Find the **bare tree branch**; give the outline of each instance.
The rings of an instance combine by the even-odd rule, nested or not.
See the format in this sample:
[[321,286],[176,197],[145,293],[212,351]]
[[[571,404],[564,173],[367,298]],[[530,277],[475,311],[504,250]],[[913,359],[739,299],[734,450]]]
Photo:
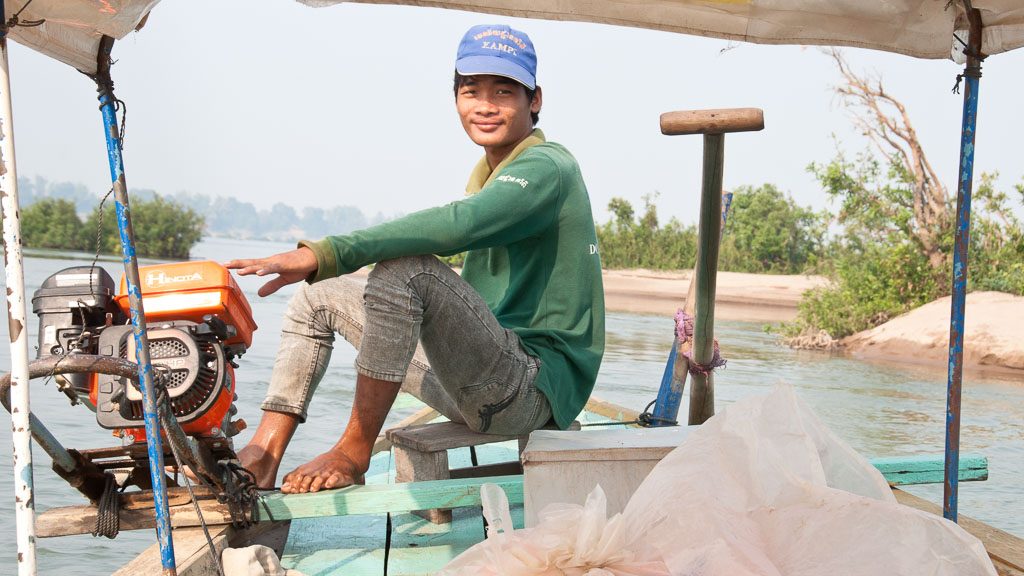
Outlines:
[[841,53],[833,48],[827,52],[836,64],[843,82],[834,88],[835,92],[850,109],[855,119],[855,124],[882,155],[897,163],[910,178],[912,223],[910,232],[914,240],[927,255],[932,268],[938,270],[944,266],[946,257],[941,248],[939,234],[945,229],[949,216],[949,196],[926,156],[905,105],[886,91],[879,77],[870,78],[853,72]]

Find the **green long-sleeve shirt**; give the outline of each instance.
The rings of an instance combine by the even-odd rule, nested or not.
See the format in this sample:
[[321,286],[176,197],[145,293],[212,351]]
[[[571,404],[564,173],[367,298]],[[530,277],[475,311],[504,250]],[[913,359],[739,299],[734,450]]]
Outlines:
[[502,326],[517,332],[527,351],[542,362],[534,385],[548,398],[555,421],[565,429],[585,406],[596,379],[604,349],[604,305],[600,263],[589,198],[576,159],[561,145],[545,142],[542,133],[537,129],[491,172],[484,158],[473,171],[467,188],[469,197],[343,236],[333,236],[316,243],[302,242],[316,253],[319,269],[312,282],[352,272],[365,265],[397,257],[427,254],[448,255],[468,251],[461,276],[479,292]]

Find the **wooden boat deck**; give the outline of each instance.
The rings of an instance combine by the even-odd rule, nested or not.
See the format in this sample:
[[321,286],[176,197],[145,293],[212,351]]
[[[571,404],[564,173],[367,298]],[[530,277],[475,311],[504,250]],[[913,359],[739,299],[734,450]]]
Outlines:
[[[275,518],[290,517],[290,530],[287,522],[264,523],[255,528],[265,545],[268,532],[280,539],[287,537],[281,557],[283,566],[311,576],[334,574],[406,576],[434,574],[455,557],[485,537],[484,521],[479,506],[468,506],[454,509],[451,524],[433,524],[411,513],[360,513],[366,510],[388,509],[387,503],[375,501],[375,492],[361,487],[347,499],[329,494],[275,497],[269,499]],[[1024,540],[978,521],[961,517],[960,525],[985,543],[1000,576],[1024,576]],[[202,530],[193,526],[174,529],[179,576],[213,573],[214,569]],[[907,460],[877,459],[873,462],[892,483],[934,482],[941,477],[941,461],[922,458]],[[367,487],[394,484],[395,472],[391,452],[385,449],[374,456],[367,478]],[[616,406],[597,402],[590,405],[579,420],[584,424],[631,420],[637,416]],[[514,440],[477,447],[478,466],[518,459],[518,446]],[[160,568],[159,551],[155,545],[114,574],[124,576],[158,573]],[[225,525],[210,528],[218,550],[230,544],[237,547],[249,545],[255,536]],[[897,489],[896,494],[900,503],[941,515],[941,507]],[[962,479],[983,479],[987,474],[987,463],[962,460]],[[452,468],[471,466],[471,459],[468,447],[448,451]],[[518,528],[523,527],[523,507],[511,493],[513,523]],[[404,505],[396,502],[395,490],[384,491],[393,511]],[[515,488],[516,477],[501,477],[494,480]],[[353,515],[336,515],[342,510]]]
[[[449,524],[434,524],[411,513],[391,514],[391,539],[388,543],[388,514],[381,514],[293,520],[290,534],[281,559],[284,567],[297,570],[308,576],[339,574],[355,576],[380,576],[387,557],[387,576],[433,575],[456,556],[485,538],[484,520],[479,506],[453,509],[453,521]],[[518,460],[518,446],[515,440],[476,447],[478,466]],[[367,484],[389,484],[394,482],[395,471],[390,452],[380,452],[373,458]],[[470,467],[472,463],[469,448],[449,449],[448,458],[452,468]],[[514,503],[510,508],[515,528],[523,528],[523,506]],[[608,417],[588,412],[580,416],[581,423],[609,422]]]

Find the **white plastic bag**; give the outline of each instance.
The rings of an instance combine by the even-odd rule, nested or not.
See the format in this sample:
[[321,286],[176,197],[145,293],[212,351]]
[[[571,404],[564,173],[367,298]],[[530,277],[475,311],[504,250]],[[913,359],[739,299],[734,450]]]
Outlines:
[[535,528],[513,531],[507,498],[500,488],[492,484],[485,484],[481,490],[484,515],[489,525],[487,539],[453,560],[440,574],[459,574],[485,576],[569,575],[574,576],[670,576],[663,562],[645,559],[655,552],[642,545],[637,549],[636,538],[631,538],[624,532],[621,514],[607,519],[605,495],[599,486],[589,495],[585,506],[551,504],[541,512],[539,525]]
[[442,574],[499,574],[516,576],[565,574],[587,576],[815,576],[832,573],[847,576],[996,576],[994,569],[981,543],[956,525],[936,516],[897,504],[884,478],[863,458],[833,435],[788,386],[779,386],[770,394],[737,402],[693,432],[651,472],[619,516],[606,518],[604,495],[598,486],[584,505],[551,505],[542,510],[537,527],[511,532],[507,501],[496,486],[483,490],[485,516],[495,528],[485,541],[471,548],[450,563]]
[[221,558],[223,571],[225,576],[303,576],[300,572],[293,570],[285,570],[273,549],[263,545],[253,545],[242,548],[224,548]]

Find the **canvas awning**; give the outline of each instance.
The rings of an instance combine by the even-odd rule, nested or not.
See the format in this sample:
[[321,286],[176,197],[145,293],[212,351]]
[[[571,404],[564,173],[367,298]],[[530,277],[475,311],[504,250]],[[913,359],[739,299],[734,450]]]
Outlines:
[[[405,1],[355,0],[368,3],[404,4],[448,8],[527,18],[581,21],[636,27],[763,44],[799,44],[853,46],[899,53],[917,57],[937,59],[950,57],[954,29],[966,29],[961,1],[943,0],[558,0],[419,0]],[[981,11],[984,33],[983,50],[987,55],[1024,47],[1024,3],[1020,0],[972,0],[973,7]],[[349,0],[298,0],[313,7],[336,4]]]
[[[954,30],[965,29],[962,2],[945,0],[375,0],[355,0],[366,3],[426,6],[472,11],[516,17],[593,22],[652,29],[756,43],[854,46],[894,52],[924,58],[950,58]],[[102,34],[119,39],[135,29],[159,0],[34,0],[21,15],[22,20],[46,19],[43,25],[31,28],[17,27],[10,32],[13,39],[88,73],[95,72],[95,53]],[[983,52],[994,54],[1024,46],[1024,3],[1019,0],[973,0],[973,7],[980,10],[984,27]],[[347,0],[298,0],[310,6],[328,6]],[[7,17],[25,5],[25,0],[10,0],[7,5]]]
[[104,0],[100,2],[93,0],[6,0],[4,21],[20,11],[19,20],[24,23],[43,20],[43,24],[36,26],[15,26],[9,33],[11,39],[17,42],[90,74],[96,72],[96,57],[100,40],[104,35],[119,39],[141,26],[146,16],[160,0]]

